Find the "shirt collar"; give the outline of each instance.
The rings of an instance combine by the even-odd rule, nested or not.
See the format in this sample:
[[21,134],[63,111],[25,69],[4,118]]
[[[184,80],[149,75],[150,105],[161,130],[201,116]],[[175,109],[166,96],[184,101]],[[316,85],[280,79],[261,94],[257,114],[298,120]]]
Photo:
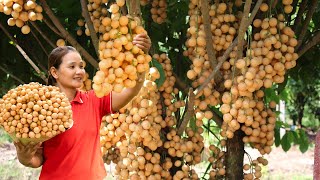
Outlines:
[[77,90],[75,98],[70,102],[74,102],[81,103],[82,105],[83,101],[81,97],[81,94],[79,90]]

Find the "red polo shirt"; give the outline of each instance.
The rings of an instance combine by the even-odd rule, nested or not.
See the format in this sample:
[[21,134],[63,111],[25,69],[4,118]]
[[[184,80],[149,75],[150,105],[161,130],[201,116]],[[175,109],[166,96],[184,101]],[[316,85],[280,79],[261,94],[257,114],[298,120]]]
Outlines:
[[40,176],[40,180],[102,180],[106,175],[100,147],[100,126],[103,116],[112,113],[111,104],[111,94],[102,98],[97,98],[93,91],[83,92],[78,91],[75,98],[71,103],[72,107],[74,124],[70,129],[65,132],[58,135],[43,143],[44,162]]

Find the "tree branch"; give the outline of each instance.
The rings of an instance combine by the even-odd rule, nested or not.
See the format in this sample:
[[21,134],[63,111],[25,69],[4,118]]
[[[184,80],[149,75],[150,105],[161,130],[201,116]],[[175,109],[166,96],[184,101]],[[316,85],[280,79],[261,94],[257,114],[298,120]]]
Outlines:
[[176,81],[175,81],[178,88],[178,89],[186,94],[188,93],[188,89],[191,87],[189,87],[177,76],[178,75],[173,72],[173,76],[175,77]]
[[194,92],[195,95],[197,96],[208,84],[214,77],[216,74],[220,69],[224,61],[225,62],[227,60],[231,52],[236,45],[237,45],[238,41],[238,37],[237,37],[228,48],[224,53],[223,56],[219,57],[218,59],[219,63],[218,64],[214,69],[213,71],[200,87],[197,88]]
[[306,42],[298,52],[298,56],[300,57],[306,52],[314,46],[318,44],[319,42],[320,44],[320,31],[318,31],[311,39],[310,41]]
[[58,19],[54,14],[48,5],[45,0],[40,0],[43,7],[46,13],[61,33],[63,38],[64,38],[73,46],[78,50],[80,54],[82,54],[87,61],[95,68],[98,68],[98,62],[82,47],[68,32],[63,26]]
[[186,128],[189,122],[191,118],[192,116],[193,118],[194,112],[194,104],[195,96],[193,92],[192,88],[189,88],[189,99],[187,105],[186,105],[187,107],[185,108],[187,112],[186,113],[183,118],[182,122],[178,128],[177,133],[180,137]]
[[9,77],[11,77],[17,81],[22,84],[25,84],[25,82],[20,79],[8,71],[3,67],[0,65],[0,70],[1,70],[7,74],[11,76]]
[[29,63],[33,68],[39,75],[44,82],[46,82],[47,81],[45,76],[44,75],[31,59],[29,57],[25,52],[19,45],[15,38],[11,36],[9,32],[7,30],[2,24],[0,21],[0,27],[9,38],[9,39],[13,42],[15,43],[13,44],[19,51],[23,56]]
[[[176,84],[178,88],[178,89],[186,94],[188,93],[188,88],[190,91],[190,87],[188,87],[174,72],[173,75],[176,79]],[[211,110],[212,109],[207,108],[207,110],[212,112],[213,113],[213,117],[212,119],[216,122],[218,126],[221,126],[223,121],[222,119],[223,118],[219,116],[216,112]]]
[[244,7],[243,16],[241,20],[241,21],[238,33],[238,37],[237,54],[237,58],[235,59],[239,59],[243,57],[243,47],[245,39],[244,38],[245,33],[247,30],[248,26],[246,26],[248,22],[249,18],[249,16],[252,0],[246,0]]
[[318,0],[312,0],[311,4],[309,6],[309,10],[304,21],[304,23],[302,27],[301,33],[299,33],[298,44],[295,48],[296,50],[300,48],[300,47],[303,42],[304,37],[308,29],[309,25],[310,22],[315,11],[317,7]]
[[[214,78],[216,74],[220,69],[224,61],[225,62],[227,60],[231,52],[236,45],[237,45],[238,41],[238,37],[236,38],[235,38],[231,45],[228,48],[224,53],[223,56],[218,58],[218,62],[219,62],[217,66],[216,66],[214,70],[201,86],[197,88],[194,92],[196,95],[197,96],[210,81]],[[254,8],[248,21],[246,25],[246,29],[252,23],[254,18],[256,15],[263,0],[258,0]]]
[[294,26],[294,32],[297,33],[298,33],[298,29],[299,25],[301,22],[301,20],[306,8],[308,0],[302,0],[302,1],[299,6],[299,10],[295,20],[294,23],[293,28]]
[[222,116],[221,118],[215,111],[214,111],[208,108],[207,110],[211,111],[213,113],[213,117],[212,118],[219,127],[221,127],[223,122]]
[[209,11],[208,7],[210,7],[208,1],[209,0],[201,0],[201,11],[203,19],[203,23],[204,27],[206,43],[206,49],[210,63],[211,63],[212,69],[216,66],[218,62],[217,61],[215,52],[213,46],[212,34],[210,25],[211,23],[209,16]]
[[40,46],[41,48],[48,57],[48,53],[42,43],[33,31],[32,29],[31,32],[33,36],[36,40]]
[[45,24],[55,33],[59,36],[62,37],[62,35],[59,31],[59,30],[56,29],[53,24],[46,19],[44,15],[43,19],[42,19]]
[[36,25],[37,24],[31,21],[30,22],[30,23],[40,34],[46,41],[51,47],[55,48],[56,47],[55,43],[54,43],[47,37],[43,31],[41,31],[41,29]]
[[87,26],[89,30],[92,41],[93,46],[94,46],[96,54],[99,60],[100,56],[99,55],[99,41],[96,33],[88,11],[87,0],[81,0],[82,12],[82,16],[84,17],[87,24]]

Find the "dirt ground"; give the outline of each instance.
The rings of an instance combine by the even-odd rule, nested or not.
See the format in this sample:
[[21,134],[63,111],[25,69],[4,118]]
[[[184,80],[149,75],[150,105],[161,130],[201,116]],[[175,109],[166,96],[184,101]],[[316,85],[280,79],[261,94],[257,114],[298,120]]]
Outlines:
[[[314,154],[314,148],[309,148],[308,152],[302,153],[299,151],[298,147],[292,147],[286,154],[280,147],[276,148],[274,147],[271,153],[265,156],[268,160],[270,164],[266,167],[263,167],[263,178],[261,179],[270,180],[294,179],[297,180],[307,180],[312,179],[313,174]],[[24,167],[17,161],[15,152],[15,148],[13,144],[6,143],[0,146],[0,180],[30,180],[37,179],[40,169],[32,169]],[[246,150],[254,159],[259,156],[258,151],[247,148]]]

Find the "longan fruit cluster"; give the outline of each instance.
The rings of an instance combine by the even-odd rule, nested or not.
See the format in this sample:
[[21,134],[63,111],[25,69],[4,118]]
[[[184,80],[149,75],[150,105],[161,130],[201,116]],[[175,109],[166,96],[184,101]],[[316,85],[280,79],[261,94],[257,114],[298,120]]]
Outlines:
[[226,146],[226,140],[224,139],[220,141],[220,147],[214,145],[210,145],[209,148],[209,149],[212,153],[212,154],[208,159],[209,162],[212,163],[212,168],[209,173],[210,179],[217,179],[219,176],[220,178],[223,177],[226,173],[226,168],[224,160],[225,160],[225,151],[221,150],[221,148]]
[[107,94],[111,91],[120,92],[125,88],[131,88],[136,85],[138,78],[138,73],[146,72],[149,68],[149,63],[151,60],[151,56],[146,54],[134,44],[133,46],[132,40],[137,34],[146,33],[143,27],[139,25],[140,23],[138,19],[119,14],[120,5],[116,4],[112,4],[110,7],[112,14],[111,18],[107,17],[103,18],[101,22],[104,27],[109,28],[100,38],[99,47],[100,56],[99,69],[96,73],[93,79],[93,89],[98,97],[101,97]]
[[28,24],[26,23],[30,20],[31,21],[42,20],[43,18],[42,12],[43,10],[41,6],[37,4],[35,0],[26,0],[28,1],[20,0],[0,0],[0,12],[1,12],[7,15],[11,15],[11,19],[10,17],[7,22],[9,26],[16,26],[20,28],[21,28],[21,32],[24,34],[29,34],[30,32],[30,28]]
[[167,4],[166,0],[153,0],[152,2],[152,6],[151,11],[150,9],[152,19],[155,23],[162,24],[165,20],[167,18],[166,7],[167,9]]
[[73,123],[71,106],[68,99],[65,94],[60,92],[58,87],[52,86],[46,86],[33,82],[32,83],[21,85],[13,89],[9,90],[7,94],[0,100],[0,125],[15,139],[23,139],[26,141],[34,141],[45,140],[50,138],[65,131],[71,127]]
[[269,164],[268,163],[267,159],[266,159],[262,157],[258,157],[257,159],[253,160],[249,163],[244,164],[243,168],[244,172],[244,180],[249,180],[258,179],[262,177],[262,170],[261,165],[265,166]]

